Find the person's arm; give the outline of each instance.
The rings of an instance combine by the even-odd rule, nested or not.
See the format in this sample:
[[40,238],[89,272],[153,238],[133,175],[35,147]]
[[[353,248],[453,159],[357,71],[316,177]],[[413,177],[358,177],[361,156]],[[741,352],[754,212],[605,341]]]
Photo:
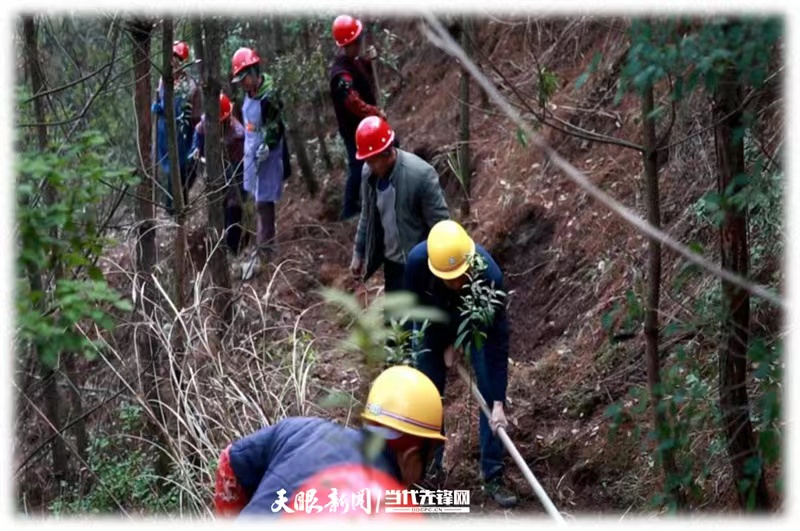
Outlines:
[[422,195],[419,199],[421,205],[422,215],[427,227],[431,228],[440,221],[450,219],[450,213],[439,181],[439,177],[434,167],[429,167],[420,186],[419,191]]
[[335,84],[334,97],[343,102],[346,108],[353,114],[362,119],[371,116],[379,116],[385,120],[385,115],[378,107],[367,104],[353,87],[353,83],[352,76],[346,72],[336,77]]
[[281,422],[264,428],[232,443],[221,454],[217,471],[217,479],[215,489],[215,507],[218,514],[234,515],[239,513],[249,502],[269,467],[274,452],[276,436],[281,428]]
[[369,172],[368,167],[365,163],[362,168],[361,191],[361,209],[356,234],[354,249],[354,256],[362,260],[365,259],[366,234],[367,230],[366,223],[368,208],[366,199],[367,195]]
[[189,151],[191,157],[197,150],[200,156],[204,156],[204,139],[205,137],[203,127],[203,122],[201,118],[201,122],[194,128],[194,133],[191,147]]

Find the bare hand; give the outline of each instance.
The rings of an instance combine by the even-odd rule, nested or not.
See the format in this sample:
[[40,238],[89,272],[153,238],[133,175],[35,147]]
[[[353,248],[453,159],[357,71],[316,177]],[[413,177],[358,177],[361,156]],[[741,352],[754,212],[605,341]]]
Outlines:
[[489,422],[492,432],[496,434],[499,427],[506,429],[508,425],[503,406],[502,402],[495,402],[493,408]]
[[358,277],[362,276],[363,264],[363,259],[356,256],[353,256],[350,267],[350,270],[353,276]]

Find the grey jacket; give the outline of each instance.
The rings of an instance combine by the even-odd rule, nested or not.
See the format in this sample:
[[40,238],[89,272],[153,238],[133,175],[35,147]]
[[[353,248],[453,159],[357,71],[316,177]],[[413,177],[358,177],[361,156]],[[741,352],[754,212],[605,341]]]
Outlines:
[[[396,196],[395,209],[398,229],[404,260],[415,245],[426,239],[430,230],[437,222],[450,218],[448,209],[436,170],[422,159],[412,153],[397,149],[397,160],[389,178],[395,189]],[[362,172],[361,195],[362,203],[355,244],[354,254],[358,257],[366,260],[364,281],[368,280],[380,267],[384,261],[384,238],[381,218],[377,205],[376,176],[372,175],[368,165],[364,164]]]

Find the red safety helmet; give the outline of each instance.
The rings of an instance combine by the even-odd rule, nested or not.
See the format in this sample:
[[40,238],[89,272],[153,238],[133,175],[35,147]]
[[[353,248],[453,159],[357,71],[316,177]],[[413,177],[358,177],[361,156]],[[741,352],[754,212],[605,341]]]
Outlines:
[[173,45],[173,54],[179,57],[182,61],[186,61],[189,57],[190,52],[189,47],[185,41],[175,41]]
[[336,42],[337,46],[342,47],[346,46],[356,40],[362,32],[363,26],[360,20],[347,15],[340,15],[333,21],[332,30],[333,37]]
[[225,121],[231,114],[233,109],[233,105],[229,98],[222,92],[220,95],[220,122]]
[[357,149],[356,156],[357,160],[364,160],[380,153],[387,149],[393,143],[395,136],[394,132],[386,121],[377,116],[369,116],[361,121],[357,129],[355,138]]
[[[354,463],[338,465],[326,468],[305,481],[284,504],[294,512],[284,511],[284,518],[314,518],[361,519],[422,518],[422,514],[417,512],[386,512],[387,497],[393,501],[391,507],[408,508],[414,505],[409,494],[403,499],[402,491],[406,489],[399,481],[385,472],[367,465]],[[397,495],[386,496],[389,490],[398,491]]]
[[243,73],[248,67],[259,64],[260,58],[256,52],[253,49],[242,47],[235,52],[232,58],[232,74],[234,83],[238,83],[244,77]]

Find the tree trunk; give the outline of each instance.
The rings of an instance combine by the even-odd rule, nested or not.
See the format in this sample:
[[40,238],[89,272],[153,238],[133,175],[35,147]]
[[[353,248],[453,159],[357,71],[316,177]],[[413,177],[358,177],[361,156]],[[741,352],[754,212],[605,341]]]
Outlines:
[[333,169],[333,165],[327,145],[324,125],[322,121],[321,116],[325,108],[322,96],[320,92],[316,92],[314,96],[314,105],[318,112],[312,112],[316,134],[320,148],[320,154],[326,171],[331,172]]
[[303,176],[303,180],[311,197],[315,197],[318,191],[318,183],[307,153],[305,137],[292,111],[286,113],[287,119],[287,133],[291,140],[290,144],[294,149],[295,154]]
[[[138,170],[141,177],[137,192],[138,197],[136,211],[138,227],[137,258],[137,272],[143,284],[143,296],[138,299],[142,315],[147,323],[155,320],[155,304],[157,292],[151,279],[157,256],[153,181],[156,177],[156,163],[152,153],[155,146],[151,132],[156,131],[151,119],[151,81],[150,66],[151,38],[154,27],[153,21],[149,19],[137,19],[130,24],[129,29],[133,42],[133,66],[135,86],[135,109],[137,117],[139,151],[141,166]],[[137,350],[143,368],[139,392],[155,415],[149,422],[150,439],[159,442],[160,447],[166,449],[168,442],[165,435],[166,417],[158,392],[161,369],[161,358],[157,340],[146,326],[140,327],[136,335]],[[164,478],[169,472],[170,458],[166,451],[160,451],[156,466],[156,474]]]
[[[180,312],[185,307],[186,253],[185,215],[184,208],[182,178],[180,171],[179,158],[177,144],[177,128],[174,104],[174,80],[172,67],[173,29],[173,21],[172,17],[166,17],[163,22],[163,39],[162,39],[164,98],[165,116],[168,152],[171,176],[171,189],[173,204],[176,214],[177,227],[174,245],[175,305]],[[181,327],[176,326],[175,331],[176,344],[180,344]]]
[[[470,203],[471,169],[469,144],[470,140],[470,110],[469,106],[470,74],[466,69],[462,69],[459,88],[460,106],[460,127],[458,156],[459,170],[461,174],[464,194],[464,198],[461,204],[461,216],[467,218],[470,214]],[[462,21],[461,43],[465,53],[469,58],[471,54],[471,46],[470,33],[472,22],[468,16],[463,16]]]
[[[645,312],[644,331],[646,342],[646,353],[648,380],[654,414],[655,429],[659,440],[674,437],[662,400],[663,392],[660,376],[659,337],[659,326],[658,313],[660,301],[661,261],[661,246],[658,240],[650,238],[649,242],[647,303]],[[642,99],[643,134],[646,151],[643,155],[644,161],[647,214],[648,221],[653,227],[660,228],[660,206],[657,155],[657,144],[654,111],[654,97],[653,86],[649,85],[645,89]],[[673,479],[678,476],[672,447],[666,449],[660,455],[663,469],[665,485],[679,510],[685,508],[686,500],[682,486]]]
[[[728,450],[741,506],[748,510],[769,510],[771,506],[759,453],[754,443],[754,435],[749,413],[749,400],[747,390],[747,355],[750,326],[750,304],[748,292],[729,282],[722,280],[722,338],[719,355],[720,373],[720,405],[728,446]],[[716,92],[713,113],[718,180],[718,191],[723,199],[741,188],[741,183],[733,185],[733,192],[727,190],[736,177],[745,174],[742,113],[741,109],[742,89],[735,66],[729,65],[723,74]],[[723,268],[747,278],[749,254],[747,235],[747,212],[734,206],[726,206],[720,232],[721,264]]]
[[218,21],[211,17],[205,17],[202,21],[198,20],[193,21],[197,56],[202,59],[202,84],[205,118],[205,137],[206,179],[209,192],[208,201],[208,233],[209,249],[214,250],[210,257],[210,265],[212,280],[219,289],[213,300],[214,310],[224,325],[221,335],[223,335],[232,322],[233,316],[231,281],[223,239],[225,231],[224,217],[226,184],[220,122],[212,117],[218,117],[220,111],[219,98],[221,86],[219,75],[220,67],[221,30]]
[[[69,386],[70,401],[72,406],[72,412],[71,417],[76,419],[72,427],[72,430],[76,438],[76,443],[78,454],[85,462],[88,458],[87,452],[89,444],[89,440],[83,413],[82,398],[80,391],[80,382],[77,376],[76,360],[74,356],[69,356],[65,361],[65,372]],[[67,424],[72,420],[67,419]],[[87,491],[82,488],[82,493]]]
[[[23,21],[23,29],[28,67],[30,76],[32,92],[34,96],[40,93],[44,87],[44,82],[38,59],[37,30],[34,18],[30,16],[26,16]],[[57,372],[43,364],[41,371],[44,383],[43,396],[47,420],[56,433],[60,433],[62,424],[59,410],[60,398],[58,388]],[[53,472],[57,483],[67,478],[67,456],[65,443],[62,437],[58,436],[53,441],[52,446]],[[45,116],[42,98],[35,98],[34,103],[34,110],[36,121],[40,124],[37,128],[37,137],[39,150],[43,152],[47,151],[47,132],[45,124]],[[29,271],[29,278],[32,290],[45,293],[39,271]],[[51,188],[47,185],[44,190],[45,200],[51,204],[55,199]],[[41,297],[39,306],[43,308],[45,298]],[[35,353],[38,357],[38,350],[34,349]]]

